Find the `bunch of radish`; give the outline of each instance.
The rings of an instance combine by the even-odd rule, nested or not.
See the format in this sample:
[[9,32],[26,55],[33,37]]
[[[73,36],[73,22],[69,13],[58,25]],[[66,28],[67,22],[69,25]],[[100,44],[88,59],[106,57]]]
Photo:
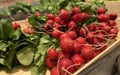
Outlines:
[[73,73],[96,56],[101,52],[107,48],[107,46],[110,42],[110,41],[116,37],[118,33],[118,29],[115,21],[117,17],[117,14],[115,13],[109,13],[111,14],[106,13],[107,9],[102,7],[98,8],[98,14],[96,15],[97,19],[97,22],[93,22],[88,25],[84,25],[85,22],[90,19],[91,14],[89,14],[86,12],[81,12],[79,7],[73,7],[71,11],[66,11],[68,10],[62,9],[60,10],[58,15],[53,14],[51,13],[47,15],[48,17],[48,19],[45,25],[44,24],[44,28],[48,34],[49,34],[54,38],[58,39],[60,42],[60,46],[61,50],[59,51],[53,48],[50,48],[48,51],[48,56],[46,60],[46,64],[47,66],[51,71],[51,75],[72,75],[72,73]]

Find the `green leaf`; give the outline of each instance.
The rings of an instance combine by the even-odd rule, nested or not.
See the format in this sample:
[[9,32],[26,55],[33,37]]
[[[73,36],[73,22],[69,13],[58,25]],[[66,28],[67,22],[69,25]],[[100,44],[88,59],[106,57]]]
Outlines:
[[9,46],[11,45],[11,42],[7,42],[6,44],[3,40],[0,40],[0,50],[5,51],[6,51]]
[[20,29],[17,29],[17,30],[11,33],[10,38],[13,40],[18,40],[20,38],[21,34],[22,34]]
[[24,47],[19,51],[16,53],[17,58],[19,62],[23,65],[27,66],[31,64],[33,60],[34,52],[35,48],[34,48],[31,46],[28,46]]
[[0,39],[4,39],[7,40],[8,39],[10,34],[13,30],[12,24],[10,20],[6,19],[1,19],[0,22]]
[[4,65],[4,59],[0,58],[0,64]]

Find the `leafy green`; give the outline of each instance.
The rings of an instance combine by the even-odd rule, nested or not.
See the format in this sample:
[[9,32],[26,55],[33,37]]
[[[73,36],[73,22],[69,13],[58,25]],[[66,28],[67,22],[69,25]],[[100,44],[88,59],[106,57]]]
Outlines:
[[31,64],[33,60],[34,52],[34,50],[36,49],[31,46],[27,46],[25,47],[24,47],[16,53],[17,58],[19,62],[23,65],[27,66]]

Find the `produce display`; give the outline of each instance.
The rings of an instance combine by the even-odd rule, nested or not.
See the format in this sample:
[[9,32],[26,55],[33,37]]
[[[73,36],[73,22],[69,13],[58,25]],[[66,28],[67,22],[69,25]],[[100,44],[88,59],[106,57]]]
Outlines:
[[56,1],[48,0],[41,0],[41,2],[40,0],[41,6],[38,7],[42,10],[36,12],[28,18],[28,22],[32,25],[27,25],[26,27],[22,29],[21,25],[20,25],[16,22],[12,23],[10,20],[6,20],[2,19],[0,21],[0,63],[0,69],[4,69],[8,71],[9,72],[11,71],[13,67],[20,66],[25,66],[30,67],[31,74],[34,75],[45,75],[46,70],[50,70],[50,75],[71,75],[90,61],[99,54],[106,49],[110,42],[115,39],[118,33],[118,28],[116,22],[117,14],[113,12],[111,13],[107,13],[107,9],[105,6],[104,1],[97,1],[87,2],[84,0],[54,0]]

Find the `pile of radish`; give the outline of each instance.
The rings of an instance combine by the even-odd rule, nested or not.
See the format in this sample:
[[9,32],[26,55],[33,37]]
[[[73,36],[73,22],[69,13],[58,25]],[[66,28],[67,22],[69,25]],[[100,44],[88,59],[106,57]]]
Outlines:
[[118,33],[118,29],[115,21],[117,17],[117,14],[115,13],[106,13],[107,9],[103,7],[98,8],[97,22],[93,22],[88,25],[85,25],[85,22],[90,19],[91,14],[90,14],[86,12],[81,12],[79,7],[73,7],[71,11],[70,11],[63,9],[60,10],[58,15],[52,14],[53,13],[47,14],[48,19],[45,25],[44,24],[44,28],[48,34],[49,34],[54,38],[59,40],[59,42],[61,50],[57,51],[56,49],[52,48],[51,47],[48,51],[48,56],[46,60],[46,64],[47,66],[50,70],[51,75],[71,75],[85,64],[95,57],[96,56],[101,52],[106,49],[108,45],[111,41],[113,38],[114,40]]

